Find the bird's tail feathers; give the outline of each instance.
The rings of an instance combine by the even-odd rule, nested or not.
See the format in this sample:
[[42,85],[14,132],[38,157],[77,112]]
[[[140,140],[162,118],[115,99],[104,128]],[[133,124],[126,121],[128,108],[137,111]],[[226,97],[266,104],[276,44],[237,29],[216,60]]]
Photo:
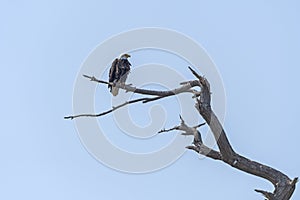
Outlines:
[[112,87],[111,90],[111,92],[113,96],[117,96],[119,91],[119,88],[115,87]]

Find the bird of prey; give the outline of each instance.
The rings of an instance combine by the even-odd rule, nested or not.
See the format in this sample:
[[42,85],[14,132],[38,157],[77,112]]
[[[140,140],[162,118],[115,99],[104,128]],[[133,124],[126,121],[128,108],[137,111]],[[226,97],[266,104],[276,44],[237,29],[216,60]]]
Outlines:
[[[130,63],[128,60],[129,57],[131,57],[130,55],[125,53],[126,54],[121,55],[120,58],[116,58],[113,62],[110,69],[109,74],[109,82],[126,84],[125,83],[125,82],[129,73],[131,64]],[[108,85],[108,87],[113,96],[117,96],[119,89],[119,88]]]

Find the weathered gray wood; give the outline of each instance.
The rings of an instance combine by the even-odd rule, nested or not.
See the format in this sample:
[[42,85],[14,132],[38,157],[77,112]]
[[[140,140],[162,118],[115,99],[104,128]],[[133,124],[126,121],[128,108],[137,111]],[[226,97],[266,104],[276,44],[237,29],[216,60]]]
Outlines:
[[233,167],[245,172],[268,180],[274,185],[275,189],[272,193],[256,189],[255,191],[263,194],[267,199],[272,200],[288,200],[292,195],[295,189],[298,178],[291,180],[288,176],[277,170],[273,168],[259,163],[246,158],[238,154],[233,150],[231,146],[224,130],[221,124],[212,109],[210,103],[211,98],[210,87],[209,82],[203,77],[197,74],[194,70],[190,68],[193,73],[199,80],[201,86],[200,99],[197,100],[196,107],[200,114],[204,119],[207,123],[212,131],[220,151],[221,157],[223,161]]
[[[104,115],[129,104],[136,103],[141,101],[145,103],[186,92],[193,93],[197,101],[195,106],[210,128],[218,145],[219,151],[210,148],[203,144],[200,133],[197,129],[203,124],[193,127],[187,126],[181,117],[181,124],[170,129],[164,129],[160,131],[160,133],[175,130],[179,130],[184,131],[183,135],[194,135],[194,141],[193,145],[186,147],[210,158],[217,160],[220,160],[235,168],[245,172],[268,180],[273,184],[275,188],[273,192],[269,192],[257,189],[254,190],[259,193],[260,193],[270,200],[289,200],[295,189],[298,178],[291,179],[283,173],[273,168],[244,157],[235,152],[230,143],[227,137],[224,129],[211,107],[211,101],[210,84],[205,78],[201,76],[191,68],[189,68],[198,80],[189,81],[185,82],[182,86],[173,90],[165,91],[159,91],[136,88],[129,85],[112,83],[96,79],[97,78],[85,75],[83,76],[93,81],[99,83],[111,85],[125,90],[125,91],[147,95],[151,95],[155,97],[137,99],[126,102],[105,112],[98,114],[84,114],[65,117],[65,119],[72,119],[78,117],[98,117]],[[195,87],[201,87],[201,92],[193,90],[191,89]]]

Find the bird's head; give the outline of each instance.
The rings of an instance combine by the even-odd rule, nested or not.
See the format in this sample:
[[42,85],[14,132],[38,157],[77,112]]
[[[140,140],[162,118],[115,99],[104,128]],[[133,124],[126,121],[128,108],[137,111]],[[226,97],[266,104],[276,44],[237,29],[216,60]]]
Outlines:
[[127,59],[132,56],[128,55],[130,54],[124,53],[126,54],[122,54],[120,57],[120,59]]

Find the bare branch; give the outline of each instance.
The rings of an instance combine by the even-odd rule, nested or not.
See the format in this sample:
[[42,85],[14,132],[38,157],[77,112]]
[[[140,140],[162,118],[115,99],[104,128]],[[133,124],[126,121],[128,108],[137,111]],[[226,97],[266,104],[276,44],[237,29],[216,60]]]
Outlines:
[[193,150],[198,153],[200,154],[216,160],[222,160],[222,156],[221,156],[220,152],[214,150],[208,147],[202,143],[201,144],[188,146],[185,148],[192,150]]
[[181,122],[182,123],[178,126],[172,127],[174,128],[167,129],[163,129],[158,132],[159,133],[167,132],[175,130],[181,130],[186,132],[181,134],[183,135],[194,135],[194,132],[197,131],[196,129],[206,124],[205,122],[200,124],[193,127],[191,127],[187,126],[181,115],[179,115]]
[[194,128],[196,129],[206,124],[206,122],[205,122],[203,123],[202,123],[193,127]]
[[159,133],[169,132],[175,130],[179,130],[179,126],[175,126],[175,127],[168,129],[163,129],[158,132]]
[[260,193],[269,200],[273,200],[274,198],[274,197],[273,193],[272,193],[265,191],[257,189],[254,190],[259,193]]
[[[196,129],[206,124],[202,123],[193,127],[187,125],[180,115],[181,124],[169,129],[163,129],[158,132],[161,133],[176,130],[183,131],[182,135],[194,135],[194,140],[193,145],[185,147],[186,148],[216,160],[220,160],[235,168],[245,172],[268,180],[273,184],[275,189],[274,189],[273,193],[257,189],[255,191],[264,195],[268,200],[289,200],[295,189],[298,178],[291,179],[286,175],[275,169],[244,157],[234,151],[227,137],[224,129],[211,107],[211,96],[210,85],[207,79],[200,75],[193,69],[190,66],[189,69],[198,80],[189,81],[181,83],[181,87],[172,90],[162,91],[150,90],[137,88],[132,86],[118,83],[113,83],[96,79],[97,78],[86,75],[82,75],[86,78],[88,78],[92,81],[103,84],[111,85],[122,89],[128,92],[154,96],[150,98],[142,98],[128,101],[105,112],[98,114],[85,114],[65,117],[65,119],[72,119],[83,116],[90,117],[96,117],[104,115],[129,104],[142,101],[144,103],[150,102],[170,96],[188,92],[194,94],[193,98],[196,98],[196,104],[195,106],[199,113],[207,123],[211,130],[217,143],[219,151],[210,148],[203,144],[201,137],[201,133]],[[198,91],[191,88],[198,86],[202,90]]]
[[178,126],[176,126],[170,129],[164,129],[160,131],[159,132],[159,133],[172,131],[173,130],[180,130],[185,132],[180,135],[193,135],[194,137],[194,142],[198,143],[198,142],[202,143],[202,140],[200,132],[197,129],[197,128],[204,125],[205,123],[200,124],[194,127],[191,127],[187,126],[185,122],[181,116],[180,114],[180,116],[181,124]]
[[101,83],[109,85],[114,85],[114,83],[106,82],[108,81],[99,80],[93,76],[83,75],[83,77],[90,79],[90,81]]
[[143,103],[147,103],[158,100],[169,96],[157,96],[159,97],[148,98],[148,99],[143,101]]
[[291,196],[295,189],[295,185],[297,181],[297,177],[293,182],[288,176],[277,170],[268,166],[259,163],[246,158],[236,153],[231,146],[222,125],[213,111],[210,104],[211,100],[211,95],[209,82],[203,77],[196,73],[193,69],[189,68],[195,76],[199,79],[201,90],[200,96],[197,100],[196,107],[200,114],[209,126],[213,134],[216,141],[221,154],[222,160],[233,167],[248,173],[264,178],[268,180],[274,185],[275,189],[273,193],[268,192],[260,190],[256,190],[264,195],[268,198],[274,200],[288,200]]
[[99,117],[105,115],[114,111],[120,108],[129,104],[132,104],[137,102],[144,101],[152,98],[139,98],[141,99],[130,100],[132,101],[127,101],[117,106],[116,106],[109,110],[98,114],[81,114],[77,115],[69,116],[64,117],[64,119],[71,119],[71,120],[75,118],[82,117]]
[[172,128],[168,129],[162,129],[159,133],[172,131],[174,130],[178,130],[185,131],[180,135],[192,135],[194,136],[194,140],[193,145],[185,147],[188,149],[193,150],[200,154],[204,155],[213,159],[220,160],[222,160],[222,157],[220,153],[219,152],[212,149],[203,144],[201,137],[201,133],[196,129],[198,128],[206,124],[207,123],[202,123],[193,127],[189,127],[185,122],[181,115],[180,117],[181,123],[181,124]]
[[126,85],[121,83],[112,83],[98,79],[93,76],[83,75],[86,78],[90,79],[90,81],[93,81],[99,83],[110,85],[123,89],[128,92],[130,92],[147,95],[157,96],[161,96],[165,97],[170,96],[177,95],[177,94],[189,92],[190,93],[194,91],[190,89],[196,86],[200,86],[198,80],[189,81],[185,84],[178,88],[176,88],[172,90],[163,91],[153,90],[143,89],[134,87],[129,84]]
[[141,101],[144,103],[146,103],[154,101],[171,96],[173,96],[182,93],[194,93],[194,90],[191,90],[192,87],[199,86],[198,80],[194,81],[190,81],[186,82],[182,87],[176,88],[172,90],[164,91],[157,91],[153,90],[141,89],[131,86],[131,84],[125,85],[126,84],[116,83],[112,83],[98,79],[93,76],[85,75],[82,76],[91,80],[89,81],[115,86],[113,87],[118,87],[127,91],[140,94],[152,95],[157,97],[147,98],[142,98],[134,100],[128,101],[107,111],[97,114],[80,114],[71,116],[67,116],[63,118],[66,119],[72,119],[80,117],[99,117],[105,115],[114,111],[124,106]]
[[201,78],[202,80],[202,76],[200,75],[193,69],[189,66],[188,68],[196,78],[200,80]]

